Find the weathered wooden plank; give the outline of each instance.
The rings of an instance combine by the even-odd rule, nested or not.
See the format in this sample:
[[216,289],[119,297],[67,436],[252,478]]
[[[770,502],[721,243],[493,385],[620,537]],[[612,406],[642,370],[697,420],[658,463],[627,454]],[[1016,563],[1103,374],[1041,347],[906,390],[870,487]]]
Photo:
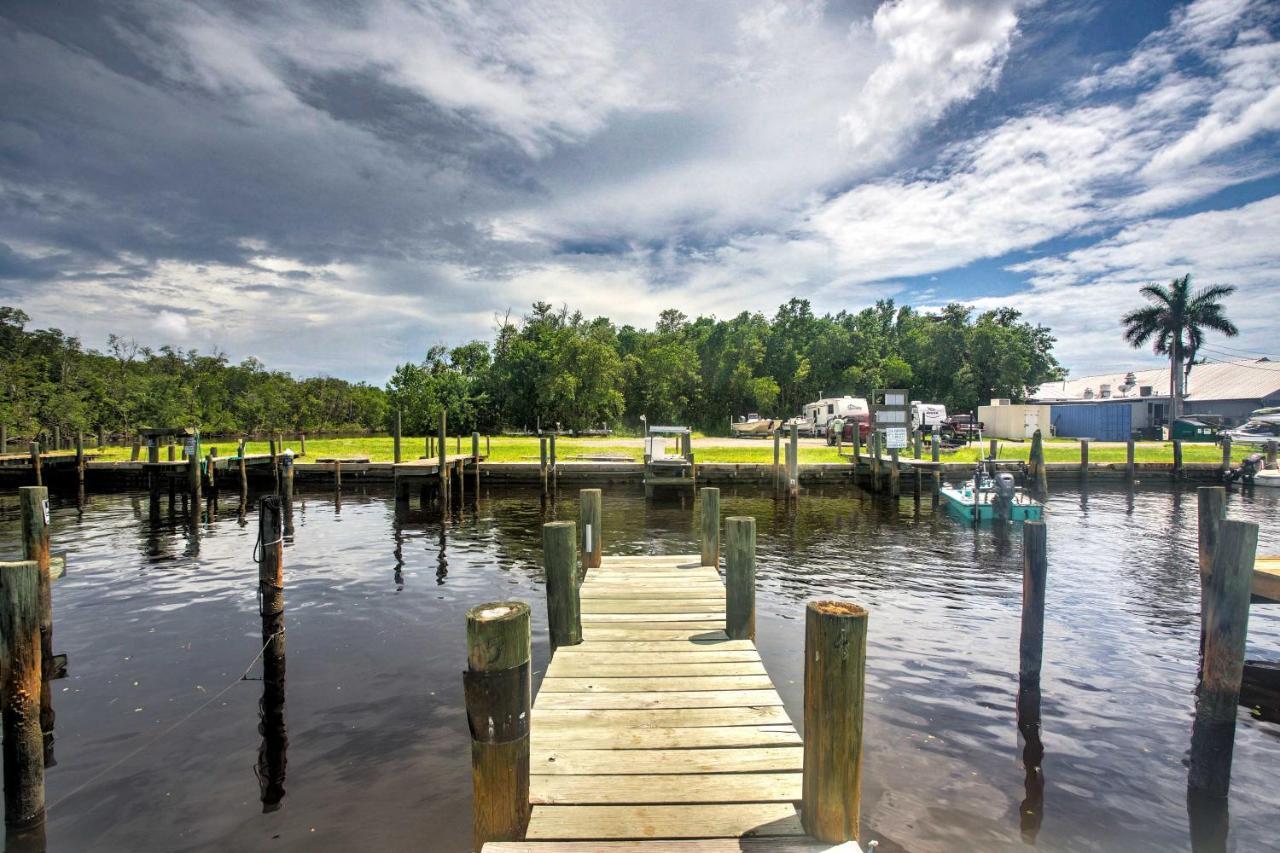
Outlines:
[[651,840],[573,841],[541,841],[491,842],[483,848],[484,853],[597,853],[653,853],[657,851],[672,851],[676,853],[860,853],[861,849],[854,841],[835,846],[803,837],[783,837],[779,838],[722,838]]
[[724,598],[724,587],[717,582],[667,586],[637,584],[630,586],[615,584],[584,584],[579,591],[581,600],[594,599],[628,600],[633,599],[655,600],[660,599],[675,599]]
[[539,693],[570,692],[656,692],[677,690],[682,691],[761,690],[774,688],[767,675],[734,675],[729,676],[647,677],[624,677],[596,678],[588,677],[544,678]]
[[642,663],[633,661],[630,656],[620,656],[617,663],[595,662],[581,658],[561,658],[558,654],[546,670],[546,678],[588,677],[593,678],[622,677],[663,677],[682,678],[692,676],[767,675],[762,663],[758,661],[736,662]]
[[644,624],[666,622],[687,622],[706,623],[713,627],[723,627],[725,618],[725,611],[706,610],[693,612],[633,613],[626,612],[618,613],[609,612],[603,613],[584,613],[580,615],[580,622],[585,625],[589,623],[604,624],[614,622],[636,622]]
[[561,693],[540,690],[535,701],[535,710],[552,709],[622,709],[731,707],[754,706],[782,706],[783,702],[774,689],[710,690],[634,692],[595,692]]
[[701,641],[710,642],[728,639],[721,625],[716,628],[702,626],[690,627],[682,627],[680,623],[672,623],[662,628],[637,628],[634,623],[618,623],[627,627],[604,628],[593,626],[583,628],[584,640],[600,642],[619,641],[672,641],[681,640],[696,643]]
[[778,706],[745,706],[741,707],[652,709],[637,710],[623,709],[576,710],[554,709],[536,709],[532,716],[533,731],[566,728],[575,730],[593,727],[616,727],[620,726],[689,728],[707,726],[758,725],[778,725],[791,724],[785,708]]
[[1280,602],[1280,556],[1264,556],[1256,558],[1252,577],[1251,594],[1256,597],[1269,601]]
[[793,836],[802,834],[798,812],[791,803],[650,805],[540,805],[533,808],[525,839],[678,838],[728,836]]
[[606,566],[628,564],[632,563],[685,565],[700,566],[700,554],[665,554],[663,555],[626,555],[606,556],[602,558],[602,565]]
[[[758,652],[749,648],[721,648],[716,645],[701,645],[684,643],[634,644],[611,643],[603,650],[631,663],[642,664],[652,664],[669,663],[673,664],[706,663],[756,662],[761,660]],[[567,647],[557,650],[553,661],[578,662],[590,663],[601,650],[596,644],[585,643],[574,647]],[[624,646],[666,645],[675,647],[670,649],[628,648],[614,648]],[[607,664],[611,661],[594,661]]]
[[533,804],[607,804],[648,803],[652,804],[742,802],[794,802],[800,800],[802,774],[797,772],[781,773],[736,774],[730,782],[723,774],[654,774],[569,776],[565,775],[539,775],[531,778],[530,799]]
[[646,774],[716,773],[724,774],[750,772],[801,771],[803,766],[803,747],[772,747],[732,749],[665,749],[621,751],[613,750],[577,750],[535,751],[531,758],[531,773],[535,775]]
[[663,727],[651,728],[636,728],[624,726],[612,728],[596,727],[572,731],[564,729],[533,729],[531,735],[532,750],[549,751],[560,749],[597,749],[630,750],[730,747],[797,746],[803,743],[791,723],[776,725],[709,726],[686,728]]
[[584,615],[591,613],[618,613],[641,614],[673,612],[724,612],[724,598],[705,598],[699,599],[690,597],[682,600],[660,599],[581,599],[581,611]]

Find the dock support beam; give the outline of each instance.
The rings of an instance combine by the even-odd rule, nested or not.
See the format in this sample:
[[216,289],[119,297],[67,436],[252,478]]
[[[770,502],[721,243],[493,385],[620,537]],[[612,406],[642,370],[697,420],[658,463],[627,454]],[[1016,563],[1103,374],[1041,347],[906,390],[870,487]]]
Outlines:
[[720,489],[713,487],[700,488],[700,518],[701,564],[705,566],[718,566],[720,554]]
[[581,489],[580,494],[580,525],[582,540],[582,575],[586,576],[586,570],[600,567],[602,560],[603,541],[601,517],[602,513],[602,491],[598,489]]
[[44,751],[40,712],[43,659],[41,645],[40,585],[41,567],[34,559],[25,561],[0,563],[0,634],[3,638],[3,659],[0,664],[0,724],[3,730],[3,781],[6,827],[16,830],[30,829],[41,825],[45,818]]
[[1207,590],[1204,663],[1197,696],[1191,743],[1188,783],[1189,790],[1209,797],[1226,798],[1229,792],[1235,726],[1243,671],[1253,569],[1259,528],[1256,524],[1228,520],[1221,523],[1220,534],[1213,555],[1211,576]]
[[1126,477],[1129,482],[1134,482],[1136,473],[1135,456],[1135,441],[1131,438],[1127,441],[1126,448]]
[[283,456],[281,490],[283,514],[283,525],[284,535],[292,537],[294,533],[293,514],[294,480],[294,463],[291,453]]
[[479,605],[467,611],[467,640],[468,668],[464,673],[464,695],[471,737],[473,796],[473,850],[479,851],[490,841],[522,841],[529,818],[531,684],[530,679],[530,608],[522,602],[500,602]]
[[577,562],[576,524],[571,521],[556,521],[543,524],[543,558],[547,589],[548,619],[552,650],[565,646],[576,645],[582,643],[581,610],[578,586],[579,580]]
[[730,640],[755,640],[755,566],[756,522],[753,517],[730,517],[725,520],[726,545],[725,549],[726,617],[726,632]]
[[1082,479],[1087,479],[1089,474],[1090,439],[1082,438],[1080,441],[1080,475]]
[[440,484],[440,498],[442,514],[447,512],[449,497],[449,473],[447,465],[447,412],[442,406],[439,417],[438,450],[438,460]]
[[835,601],[811,601],[806,607],[804,699],[804,746],[801,819],[807,835],[834,844],[859,838],[864,682],[868,611],[857,604]]
[[539,437],[539,465],[542,495],[545,496],[548,492],[548,438],[544,435]]

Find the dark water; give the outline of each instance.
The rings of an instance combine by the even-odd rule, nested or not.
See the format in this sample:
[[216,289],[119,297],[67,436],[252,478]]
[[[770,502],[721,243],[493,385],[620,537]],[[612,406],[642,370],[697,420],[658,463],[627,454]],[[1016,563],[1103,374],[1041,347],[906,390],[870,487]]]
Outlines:
[[[389,494],[301,494],[296,536],[286,550],[287,765],[281,781],[279,730],[261,748],[262,663],[237,680],[263,646],[253,558],[256,517],[239,524],[232,500],[194,536],[180,515],[150,523],[145,496],[92,495],[83,509],[54,497],[53,550],[71,552],[69,575],[55,584],[55,650],[69,654],[71,677],[55,683],[57,765],[47,774],[50,850],[465,850],[470,838],[469,747],[461,699],[465,608],[509,596],[533,602],[535,671],[548,661],[538,543],[542,519],[577,517],[576,490],[545,511],[535,491],[489,492],[445,523],[414,510],[398,522]],[[792,510],[755,491],[725,489],[723,513],[755,515],[759,525],[759,646],[794,719],[800,719],[804,601],[815,596],[843,596],[871,606],[863,840],[882,839],[882,850],[1176,850],[1190,847],[1185,784],[1197,647],[1196,500],[1194,491],[1057,491],[1048,505],[1050,560],[1043,688],[1043,805],[1028,786],[1014,712],[1020,603],[1020,545],[964,526],[907,498],[895,503],[851,490],[808,492]],[[1276,849],[1275,817],[1280,813],[1280,726],[1239,715],[1230,810],[1230,846],[1237,850]],[[646,503],[639,490],[606,489],[604,520],[607,553],[696,551],[693,505]],[[1229,515],[1261,523],[1261,551],[1279,552],[1278,496],[1231,494]],[[1280,659],[1280,607],[1254,607],[1250,624],[1249,657]],[[11,556],[18,539],[16,498],[2,497],[0,521]]]

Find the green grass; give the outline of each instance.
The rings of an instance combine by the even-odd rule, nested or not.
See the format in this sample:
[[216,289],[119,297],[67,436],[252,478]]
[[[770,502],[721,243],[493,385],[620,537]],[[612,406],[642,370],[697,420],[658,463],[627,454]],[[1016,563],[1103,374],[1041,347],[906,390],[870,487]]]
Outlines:
[[[307,444],[308,458],[335,457],[367,457],[376,462],[388,462],[393,460],[393,439],[385,436],[347,438],[309,438]],[[572,462],[581,456],[615,455],[633,461],[641,461],[642,448],[635,438],[626,443],[604,439],[579,439],[557,438],[557,456],[560,461]],[[695,458],[699,462],[732,463],[773,463],[773,443],[765,440],[744,442],[737,446],[699,446],[699,436],[694,439]],[[495,436],[490,439],[488,459],[498,462],[537,462],[539,453],[538,438],[530,436],[510,437]],[[833,463],[848,460],[849,448],[845,445],[843,458],[834,447],[801,445],[800,460],[803,464]],[[1045,443],[1046,462],[1078,462],[1081,447],[1076,441],[1050,440]],[[1172,445],[1168,442],[1141,442],[1136,445],[1136,462],[1172,462]],[[1090,449],[1090,462],[1108,463],[1125,461],[1125,444],[1093,442]],[[1221,449],[1214,444],[1184,443],[1183,456],[1185,462],[1220,462]],[[942,455],[944,462],[974,462],[987,451],[985,441],[981,447],[975,445]],[[1030,442],[1000,441],[999,457],[1003,459],[1028,459]],[[402,441],[402,459],[409,460],[421,457],[425,450],[423,437],[404,437]],[[102,450],[86,449],[104,460],[128,460],[132,452],[130,447],[109,447]],[[216,446],[219,456],[233,456],[236,451],[236,441],[214,441],[202,443],[205,452]],[[249,442],[248,453],[268,453],[267,441]],[[1233,459],[1240,460],[1257,449],[1233,447]],[[287,439],[284,446],[298,452],[301,443],[295,439]],[[470,436],[464,436],[461,445],[462,452],[470,453]],[[456,439],[449,438],[448,453],[458,453]],[[167,448],[161,447],[161,459],[167,459]],[[481,453],[485,453],[485,440],[481,439]],[[911,450],[905,450],[901,455],[911,457]],[[929,450],[926,444],[924,458],[929,458]]]

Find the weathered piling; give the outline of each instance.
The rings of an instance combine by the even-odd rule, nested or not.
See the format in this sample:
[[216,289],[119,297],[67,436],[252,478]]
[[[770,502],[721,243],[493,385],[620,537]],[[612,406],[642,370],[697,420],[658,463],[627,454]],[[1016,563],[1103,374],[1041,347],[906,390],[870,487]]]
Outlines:
[[602,490],[596,489],[580,489],[580,526],[583,576],[588,569],[601,567],[603,544],[602,525]]
[[576,645],[582,642],[581,611],[578,586],[579,582],[577,558],[576,525],[571,521],[556,521],[543,524],[543,558],[547,589],[548,621],[552,651],[562,646]]
[[791,470],[787,472],[787,491],[791,497],[796,497],[800,492],[800,424],[791,424]]
[[860,462],[861,452],[861,431],[859,423],[854,422],[853,426],[851,439],[853,459],[855,466]]
[[292,454],[285,453],[282,460],[281,489],[283,516],[283,529],[286,536],[294,535],[293,512],[294,482],[294,462]]
[[557,434],[553,432],[549,437],[549,460],[553,491],[558,489],[557,441]]
[[720,555],[720,489],[713,487],[700,488],[700,536],[701,564],[705,566],[718,566]]
[[475,606],[467,612],[468,669],[464,673],[464,695],[471,737],[473,793],[473,850],[480,850],[486,842],[522,840],[529,817],[531,679],[529,606],[521,602],[498,602]]
[[277,490],[279,486],[279,473],[278,448],[274,435],[269,437],[269,448],[270,466],[273,482]]
[[196,453],[191,453],[187,459],[187,486],[189,497],[189,506],[188,510],[193,524],[198,524],[201,518],[202,502],[201,462]]
[[259,529],[258,550],[260,615],[279,615],[284,610],[283,541],[282,507],[280,495],[268,495],[259,500]]
[[940,462],[940,445],[941,439],[939,433],[935,432],[931,434],[931,460],[934,464],[933,477],[935,490],[941,486],[942,476]]
[[869,436],[869,461],[871,476],[872,490],[878,492],[881,486],[881,433],[877,430],[873,430]]
[[1183,449],[1181,440],[1172,440],[1173,456],[1173,475],[1174,479],[1181,479],[1183,476]]
[[1265,446],[1265,460],[1266,468],[1270,470],[1277,470],[1277,442],[1273,440],[1267,442]]
[[341,491],[342,483],[342,463],[340,459],[334,461],[334,466],[335,488]]
[[775,429],[773,432],[773,464],[774,484],[775,492],[780,489],[783,477],[783,470],[780,463],[781,451],[781,429]]
[[449,480],[449,473],[447,463],[447,411],[442,407],[439,414],[438,429],[438,468],[442,511],[447,508],[449,496],[448,492]]
[[889,475],[891,496],[896,497],[900,494],[899,450],[895,447],[890,449],[890,471]]
[[1203,654],[1205,641],[1205,632],[1209,619],[1207,611],[1211,594],[1209,588],[1214,556],[1221,531],[1221,526],[1226,517],[1226,489],[1220,485],[1197,488],[1198,514],[1198,566],[1201,593],[1200,606],[1200,649]]
[[1083,437],[1080,441],[1080,474],[1081,478],[1087,478],[1089,473],[1090,440]]
[[45,758],[40,712],[43,661],[41,632],[40,589],[41,566],[34,560],[0,563],[0,637],[3,643],[3,655],[0,659],[0,726],[3,732],[3,784],[6,826],[12,829],[24,829],[42,824],[45,816],[44,768]]
[[1023,528],[1023,576],[1021,630],[1019,649],[1019,673],[1020,687],[1039,686],[1042,665],[1045,597],[1047,580],[1047,527],[1043,521],[1026,521]]
[[864,685],[868,611],[857,604],[835,601],[813,601],[806,607],[804,699],[804,741],[801,819],[807,835],[833,844],[858,839],[859,833]]
[[490,435],[486,434],[485,437],[485,452],[486,458],[492,458],[491,449],[491,439]]
[[1038,429],[1033,432],[1030,454],[1029,472],[1033,477],[1035,489],[1042,494],[1047,493],[1047,469],[1045,463],[1043,440],[1042,432]]
[[1229,792],[1236,715],[1243,670],[1252,577],[1256,553],[1258,525],[1250,523],[1228,520],[1222,522],[1213,555],[1204,632],[1204,660],[1196,702],[1196,712],[1192,733],[1188,781],[1189,789],[1214,797],[1226,797]]
[[999,450],[998,439],[993,438],[989,440],[989,459],[997,459]]
[[478,500],[478,495],[480,480],[480,456],[479,449],[480,435],[478,431],[473,431],[471,445],[471,458],[475,482],[475,499]]
[[1228,435],[1224,434],[1220,436],[1221,450],[1221,460],[1220,471],[1224,474],[1230,471],[1232,466],[1232,438]]
[[141,447],[141,436],[136,434],[135,434],[132,441],[131,452],[131,461],[138,461],[140,457]]
[[539,467],[542,493],[545,497],[548,491],[548,440],[546,435],[539,436]]
[[55,719],[49,682],[54,674],[55,662],[52,637],[53,619],[52,601],[49,499],[48,487],[30,486],[19,488],[20,520],[24,560],[35,562],[39,569],[37,594],[40,647],[41,651],[40,727],[43,733],[44,756],[51,760],[53,753],[53,732]]
[[285,718],[285,688],[286,672],[284,611],[275,614],[261,613],[261,634],[264,647],[262,680],[263,684],[261,701],[259,706],[261,741],[256,768],[264,814],[278,811],[285,794],[286,758],[288,742]]
[[176,440],[172,435],[168,437],[167,446],[167,457],[168,461],[176,461],[177,458],[176,453]]
[[726,518],[725,530],[726,633],[731,640],[755,640],[755,561],[756,523],[754,517],[734,517]]
[[1126,444],[1126,479],[1132,482],[1135,478],[1136,473],[1135,456],[1135,439],[1129,438]]
[[32,441],[30,447],[31,466],[33,470],[34,485],[38,486],[43,485],[42,478],[40,449],[40,445],[38,441]]
[[299,440],[300,444],[299,455],[305,459],[307,455],[306,444],[306,433],[300,433]]
[[393,459],[394,463],[399,464],[402,460],[401,444],[402,432],[402,414],[400,409],[396,409],[395,415],[393,437]]
[[242,505],[247,505],[248,490],[247,463],[245,458],[246,446],[245,440],[241,439],[237,449],[240,492]]
[[84,441],[82,432],[78,432],[76,438],[76,444],[75,448],[76,456],[76,469],[78,482],[83,485],[85,477],[85,462]]

